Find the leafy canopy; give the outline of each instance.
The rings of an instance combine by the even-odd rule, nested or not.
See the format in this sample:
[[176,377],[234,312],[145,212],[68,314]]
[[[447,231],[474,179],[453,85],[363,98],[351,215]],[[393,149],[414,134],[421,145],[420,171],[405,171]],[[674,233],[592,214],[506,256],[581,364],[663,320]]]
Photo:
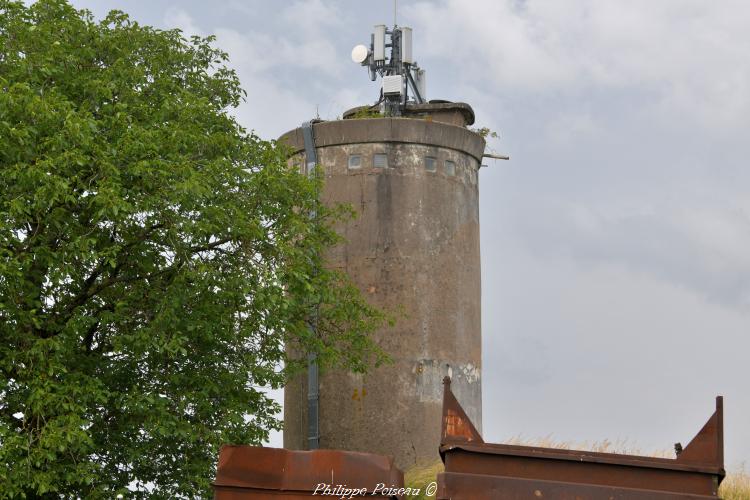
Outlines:
[[[286,359],[285,350],[317,353],[319,361],[361,371],[383,356],[366,335],[385,321],[344,277],[322,266],[321,254],[338,240],[330,223],[344,211],[319,204],[320,180],[307,178],[288,165],[286,152],[246,131],[226,112],[240,103],[242,93],[236,74],[226,67],[227,55],[214,47],[212,38],[186,40],[178,30],[163,31],[139,25],[118,11],[99,22],[61,0],[41,0],[32,5],[0,0],[0,497],[72,496],[113,498],[116,494],[164,497],[208,495],[218,448],[223,443],[260,443],[280,425],[275,416],[279,408],[259,387],[280,387],[296,363]],[[315,309],[317,332],[312,334],[306,321]]]

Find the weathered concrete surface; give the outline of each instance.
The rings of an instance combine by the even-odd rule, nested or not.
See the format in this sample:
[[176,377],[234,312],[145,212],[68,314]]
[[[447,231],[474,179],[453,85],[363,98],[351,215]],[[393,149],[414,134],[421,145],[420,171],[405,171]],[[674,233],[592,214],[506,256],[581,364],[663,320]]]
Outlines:
[[[441,426],[442,378],[448,374],[453,380],[453,390],[473,422],[481,429],[481,344],[479,225],[477,175],[485,140],[465,128],[422,120],[381,118],[317,123],[314,127],[320,167],[325,170],[326,180],[323,198],[328,203],[349,203],[360,215],[337,228],[347,241],[328,254],[329,265],[346,271],[374,305],[403,313],[394,327],[377,332],[376,339],[396,362],[363,375],[338,372],[323,373],[320,380],[320,447],[393,455],[399,468],[438,459]],[[286,386],[284,446],[291,449],[306,449],[307,388],[304,375]],[[281,138],[299,152],[302,148],[302,134],[299,128]],[[373,154],[387,154],[388,168],[373,167]],[[358,169],[347,168],[351,154],[361,155],[362,166]],[[436,172],[425,169],[425,156],[436,159]],[[455,162],[455,174],[445,168],[445,161]]]

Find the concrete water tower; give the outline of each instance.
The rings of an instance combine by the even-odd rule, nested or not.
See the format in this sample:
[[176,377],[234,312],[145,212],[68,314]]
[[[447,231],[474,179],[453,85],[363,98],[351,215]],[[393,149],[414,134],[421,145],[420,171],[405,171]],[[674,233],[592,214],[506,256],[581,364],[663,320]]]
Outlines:
[[[284,447],[292,449],[329,448],[363,451],[395,456],[399,468],[437,460],[441,426],[442,378],[448,374],[452,379],[452,389],[470,418],[481,431],[481,365],[480,262],[478,173],[485,147],[484,138],[466,128],[474,122],[474,113],[468,104],[425,100],[424,73],[412,59],[410,28],[377,26],[369,47],[356,46],[351,57],[369,69],[372,79],[382,76],[381,96],[377,104],[348,111],[342,120],[310,123],[281,136],[294,150],[300,164],[325,170],[324,202],[350,204],[360,215],[337,228],[346,241],[328,254],[328,265],[344,270],[374,305],[404,311],[394,327],[378,331],[375,340],[392,356],[394,363],[362,375],[340,372],[317,373],[313,359],[308,375],[294,380],[285,388],[284,415]],[[391,48],[390,58],[386,58],[386,48]]]

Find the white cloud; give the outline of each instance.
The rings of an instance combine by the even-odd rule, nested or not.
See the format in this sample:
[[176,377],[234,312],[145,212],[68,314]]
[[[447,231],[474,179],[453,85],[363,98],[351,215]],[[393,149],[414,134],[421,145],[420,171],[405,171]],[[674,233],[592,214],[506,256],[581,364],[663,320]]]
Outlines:
[[[334,45],[333,36],[343,21],[333,6],[317,1],[291,4],[281,9],[272,23],[277,26],[274,30],[253,29],[245,31],[224,27],[215,28],[213,32],[217,38],[216,44],[229,54],[231,67],[235,69],[247,94],[247,101],[236,112],[239,121],[250,129],[254,129],[264,137],[273,138],[320,113],[323,117],[334,118],[345,109],[365,102],[362,91],[337,84],[349,59],[340,56],[340,49]],[[180,27],[186,34],[205,35],[210,31],[199,26],[186,10],[173,8],[166,12],[164,25]]]
[[170,29],[175,28],[180,29],[185,37],[189,37],[194,35],[204,37],[208,36],[208,33],[199,27],[192,16],[186,11],[180,8],[171,7],[165,11],[163,23]]
[[336,7],[330,2],[324,2],[320,0],[311,0],[309,1],[299,0],[290,4],[286,4],[280,13],[280,18],[284,21],[305,39],[312,39],[316,37],[324,36],[326,32],[330,32],[333,30],[341,29],[345,22],[346,11]]
[[504,227],[506,237],[518,238],[527,250],[544,259],[571,259],[584,269],[593,266],[607,265],[637,273],[642,273],[671,284],[680,286],[709,301],[750,312],[750,217],[739,209],[690,203],[682,205],[661,202],[645,204],[596,203],[589,199],[585,203],[552,199],[548,205],[528,207],[525,217],[512,220],[511,225]]
[[609,92],[649,92],[649,103],[655,107],[654,116],[665,116],[667,120],[688,118],[707,126],[732,126],[747,122],[750,105],[750,40],[745,34],[750,20],[750,6],[744,2],[625,2],[611,1],[529,2],[465,1],[451,0],[444,3],[420,2],[406,8],[410,17],[418,21],[420,35],[430,40],[423,50],[432,58],[442,58],[446,64],[458,64],[466,70],[456,73],[474,80],[483,88],[525,94],[585,93],[597,89]]

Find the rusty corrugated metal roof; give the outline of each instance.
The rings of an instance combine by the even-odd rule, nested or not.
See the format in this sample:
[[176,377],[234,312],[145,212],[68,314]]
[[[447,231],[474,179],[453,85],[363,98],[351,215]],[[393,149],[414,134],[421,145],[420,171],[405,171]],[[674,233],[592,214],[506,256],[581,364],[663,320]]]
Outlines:
[[484,443],[450,389],[450,379],[444,379],[443,423],[440,453],[445,465],[445,472],[438,475],[438,499],[504,500],[529,498],[590,500],[601,499],[633,500],[718,499],[718,487],[725,474],[723,460],[723,399],[717,396],[715,412],[697,435],[675,459],[523,446]]
[[374,454],[336,450],[293,451],[277,448],[226,445],[221,448],[216,479],[214,483],[215,498],[223,500],[273,498],[297,499],[310,497],[316,492],[321,495],[320,485],[325,485],[334,490],[339,486],[341,491],[366,488],[369,498],[396,498],[392,495],[370,495],[377,486],[382,484],[389,488],[403,488],[403,472],[394,466],[392,458]]

